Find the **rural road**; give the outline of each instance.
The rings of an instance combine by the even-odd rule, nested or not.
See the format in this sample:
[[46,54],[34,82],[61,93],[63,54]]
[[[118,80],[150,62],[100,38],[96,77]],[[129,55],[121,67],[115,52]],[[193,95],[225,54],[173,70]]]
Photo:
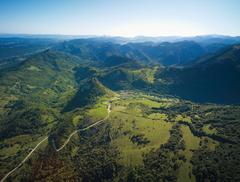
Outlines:
[[[96,122],[84,128],[76,130],[70,134],[68,138],[64,143],[59,149],[56,149],[57,152],[61,151],[69,142],[72,136],[78,132],[80,131],[84,131],[89,129],[99,124],[109,118],[111,110],[111,103],[108,104],[107,112],[108,112],[107,116],[103,119]],[[49,138],[48,136],[46,137],[38,143],[24,159],[13,169],[9,172],[2,178],[0,182],[3,182],[14,172],[26,162],[27,160],[41,144]]]
[[27,161],[27,160],[33,153],[38,147],[40,145],[49,138],[47,137],[46,137],[38,143],[35,147],[36,148],[33,148],[29,154],[19,163],[17,167],[16,167],[5,175],[1,180],[0,182],[2,182],[7,179],[7,177],[13,173],[15,171],[22,165]]
[[84,131],[89,129],[99,124],[107,119],[108,119],[109,116],[111,111],[111,105],[109,102],[107,112],[108,112],[107,116],[103,119],[96,122],[84,128],[76,130],[70,134],[68,138],[60,148],[56,149],[57,152],[61,151],[69,142],[73,135],[74,135],[78,132],[80,131]]

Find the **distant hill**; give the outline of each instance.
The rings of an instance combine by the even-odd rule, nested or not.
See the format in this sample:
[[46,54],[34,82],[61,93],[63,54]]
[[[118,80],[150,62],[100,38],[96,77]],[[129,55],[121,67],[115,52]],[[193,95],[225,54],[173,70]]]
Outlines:
[[236,45],[208,59],[194,65],[190,67],[182,68],[184,69],[169,68],[162,72],[158,74],[158,78],[164,79],[167,84],[160,84],[159,90],[161,86],[167,89],[169,94],[177,95],[183,98],[201,102],[230,103],[240,103],[240,45]]
[[120,44],[114,43],[110,41],[99,39],[93,38],[91,39],[79,39],[67,41],[61,43],[54,47],[54,49],[60,51],[77,56],[83,60],[94,61],[102,65],[107,64],[105,65],[109,66],[120,63],[119,60],[124,58],[138,61],[145,64],[160,64],[166,66],[177,65],[182,65],[191,63],[195,61],[202,56],[204,56],[210,53],[213,53],[227,46],[228,45],[221,43],[217,43],[204,45],[191,41],[169,42],[155,43],[151,42],[135,43]]
[[47,39],[29,38],[25,38],[12,37],[8,38],[0,38],[0,60],[14,57],[19,56],[23,56],[31,54],[37,52],[39,52],[48,48],[49,48],[56,43],[57,43],[57,40],[51,39]]
[[198,44],[192,41],[180,41],[182,42],[177,42],[173,43],[165,42],[163,43],[150,45],[142,43],[143,44],[132,44],[130,45],[134,47],[145,54],[148,58],[154,62],[156,62],[166,66],[173,65],[179,65],[187,63],[192,61],[204,55],[205,54],[205,50]]
[[98,65],[101,67],[123,67],[127,68],[138,69],[144,66],[142,65],[138,62],[138,61],[130,59],[130,58],[118,56],[111,56],[109,57],[100,64]]
[[66,41],[63,43],[61,43],[54,47],[54,49],[80,57],[82,59],[93,61],[103,62],[108,60],[112,57],[125,57],[131,59],[139,60],[144,61],[148,61],[145,55],[144,55],[139,51],[127,45],[122,45],[104,41],[97,39],[75,39],[77,40]]

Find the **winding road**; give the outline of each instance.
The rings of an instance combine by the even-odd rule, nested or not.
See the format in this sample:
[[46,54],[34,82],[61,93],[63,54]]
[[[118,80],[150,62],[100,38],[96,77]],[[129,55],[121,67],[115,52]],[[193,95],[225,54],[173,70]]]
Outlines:
[[[84,128],[76,130],[70,134],[68,138],[60,148],[56,149],[54,149],[58,152],[62,150],[69,142],[73,135],[74,135],[78,132],[81,131],[85,131],[101,123],[107,119],[109,118],[111,110],[111,103],[108,104],[107,112],[108,112],[107,116],[103,119],[96,122]],[[13,169],[9,172],[2,178],[0,182],[4,182],[7,178],[19,168],[27,161],[38,147],[45,141],[50,137],[48,136],[46,137],[38,143],[24,159]]]
[[2,182],[7,179],[8,175],[9,176],[20,167],[22,166],[33,153],[42,143],[48,139],[48,136],[46,137],[38,143],[35,147],[36,148],[33,148],[29,154],[17,165],[19,166],[17,166],[9,172],[2,178],[0,182]]
[[74,135],[78,132],[80,131],[84,131],[89,129],[99,124],[109,118],[111,110],[111,105],[109,102],[107,112],[108,112],[107,116],[103,119],[96,122],[84,128],[76,130],[70,134],[68,138],[60,148],[56,149],[54,149],[58,152],[62,150],[69,142],[73,135]]

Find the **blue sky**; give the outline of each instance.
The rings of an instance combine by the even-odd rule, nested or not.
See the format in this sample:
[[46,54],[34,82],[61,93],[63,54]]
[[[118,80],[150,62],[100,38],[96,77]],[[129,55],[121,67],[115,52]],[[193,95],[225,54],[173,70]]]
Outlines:
[[83,35],[109,35],[132,36],[142,35],[151,36],[162,36],[179,35],[186,36],[210,34],[240,35],[240,0],[0,0],[0,33],[17,33],[40,34],[60,34]]

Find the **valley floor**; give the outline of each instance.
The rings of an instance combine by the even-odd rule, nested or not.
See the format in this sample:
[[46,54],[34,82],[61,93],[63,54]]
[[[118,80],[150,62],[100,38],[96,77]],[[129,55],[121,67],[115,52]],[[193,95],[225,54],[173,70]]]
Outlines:
[[[77,110],[70,113],[71,123],[74,127],[64,128],[61,134],[56,135],[56,143],[52,144],[52,136],[50,135],[48,142],[42,143],[38,141],[43,141],[43,137],[30,135],[21,135],[1,141],[0,146],[0,157],[1,161],[0,174],[1,178],[19,164],[30,153],[32,154],[26,162],[22,164],[19,168],[8,176],[8,180],[60,181],[69,180],[76,181],[80,179],[80,181],[110,180],[119,181],[123,180],[134,181],[177,181],[181,182],[188,181],[201,181],[205,179],[219,179],[221,176],[225,178],[228,173],[228,165],[224,174],[219,174],[222,169],[220,158],[223,156],[228,156],[229,165],[233,165],[229,162],[240,156],[229,156],[232,152],[240,151],[239,147],[235,144],[239,141],[228,133],[230,132],[223,127],[221,118],[236,117],[235,121],[239,119],[237,113],[240,109],[238,106],[221,106],[210,104],[198,104],[170,97],[153,95],[140,92],[126,91],[122,91],[117,93],[114,99],[101,97],[96,104],[89,108],[82,110]],[[229,127],[233,130],[234,125],[230,122]],[[39,148],[31,149],[40,144]],[[236,162],[235,166],[240,166]]]

